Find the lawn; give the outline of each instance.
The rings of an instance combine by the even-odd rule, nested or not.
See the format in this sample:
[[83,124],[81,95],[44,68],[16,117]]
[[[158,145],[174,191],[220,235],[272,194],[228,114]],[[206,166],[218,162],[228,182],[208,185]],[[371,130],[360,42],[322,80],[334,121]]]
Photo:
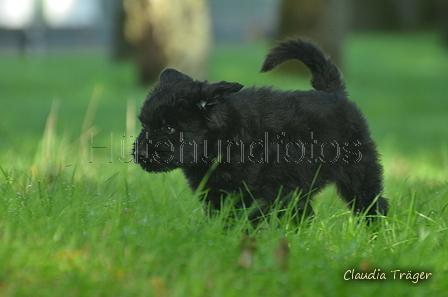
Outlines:
[[[368,228],[358,222],[338,198],[333,187],[326,188],[312,203],[317,215],[309,225],[291,226],[287,220],[267,222],[262,231],[252,229],[246,220],[240,219],[229,227],[223,217],[204,219],[201,205],[190,191],[181,173],[148,174],[131,162],[129,153],[138,126],[136,114],[148,90],[137,86],[134,68],[131,63],[112,63],[104,53],[57,54],[32,57],[3,54],[0,60],[0,296],[354,296],[445,296],[448,289],[448,50],[440,44],[435,34],[415,34],[367,34],[350,36],[346,44],[346,58],[343,69],[351,97],[365,113],[382,157],[385,172],[385,195],[391,203],[390,214],[375,228]],[[237,81],[248,86],[272,85],[281,89],[309,89],[308,78],[277,73],[258,74],[268,44],[216,45],[210,58],[209,79]],[[375,279],[356,280],[361,276]]]

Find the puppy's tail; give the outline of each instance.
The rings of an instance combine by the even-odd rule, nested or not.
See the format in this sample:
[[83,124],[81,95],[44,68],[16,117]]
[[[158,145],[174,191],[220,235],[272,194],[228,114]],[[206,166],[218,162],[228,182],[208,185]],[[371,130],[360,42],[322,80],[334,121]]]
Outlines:
[[282,41],[270,51],[266,57],[262,67],[261,72],[266,72],[271,70],[287,61],[294,59],[297,59],[304,63],[310,70],[312,74],[311,84],[315,90],[333,93],[345,93],[345,83],[341,73],[335,64],[323,52],[318,46],[309,41],[298,38]]

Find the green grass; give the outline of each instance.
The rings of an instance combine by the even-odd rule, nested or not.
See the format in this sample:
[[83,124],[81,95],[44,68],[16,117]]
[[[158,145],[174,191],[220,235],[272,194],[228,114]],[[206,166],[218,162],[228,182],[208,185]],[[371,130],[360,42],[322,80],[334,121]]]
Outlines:
[[[375,230],[370,230],[356,220],[330,186],[312,202],[317,216],[309,226],[291,227],[287,221],[269,221],[262,232],[250,229],[246,220],[239,220],[230,229],[223,218],[204,219],[201,205],[190,191],[181,173],[147,174],[134,164],[127,163],[133,134],[138,128],[135,115],[148,90],[136,87],[132,64],[112,64],[101,54],[58,55],[24,59],[14,55],[0,56],[0,261],[0,296],[415,296],[445,296],[448,289],[448,177],[448,123],[446,115],[448,108],[448,55],[434,34],[393,35],[354,35],[346,44],[347,56],[344,71],[351,97],[363,109],[381,153],[385,170],[385,194],[391,205],[390,213]],[[246,85],[271,85],[283,89],[308,88],[308,78],[257,73],[268,46],[259,45],[221,45],[214,48],[210,68],[210,80],[238,81]],[[350,269],[360,272],[380,271],[386,273],[387,280],[346,281],[343,274]],[[418,281],[393,279],[393,270],[432,273],[428,281]],[[91,150],[92,146],[108,148]]]

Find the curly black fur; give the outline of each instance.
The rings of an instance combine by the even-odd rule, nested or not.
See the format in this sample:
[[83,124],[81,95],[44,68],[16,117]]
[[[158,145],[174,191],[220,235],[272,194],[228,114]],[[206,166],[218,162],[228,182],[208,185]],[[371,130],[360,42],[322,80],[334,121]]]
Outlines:
[[255,200],[258,204],[254,217],[264,214],[274,202],[280,198],[291,199],[290,192],[300,193],[302,197],[296,206],[299,211],[307,208],[310,214],[309,199],[329,183],[335,183],[341,196],[356,213],[364,212],[370,215],[387,214],[388,202],[382,196],[382,171],[375,144],[371,138],[367,123],[358,107],[347,98],[344,81],[339,70],[325,54],[313,43],[300,39],[291,39],[280,43],[270,51],[265,60],[261,71],[266,72],[291,59],[298,59],[308,66],[312,73],[311,83],[315,90],[303,91],[279,91],[268,87],[243,89],[241,84],[223,81],[215,83],[197,81],[173,69],[165,69],[160,75],[158,83],[143,104],[139,117],[142,125],[142,130],[134,145],[135,160],[147,172],[160,172],[181,168],[191,187],[195,192],[206,176],[204,201],[213,209],[219,209],[229,193],[240,193],[245,206],[251,206]]

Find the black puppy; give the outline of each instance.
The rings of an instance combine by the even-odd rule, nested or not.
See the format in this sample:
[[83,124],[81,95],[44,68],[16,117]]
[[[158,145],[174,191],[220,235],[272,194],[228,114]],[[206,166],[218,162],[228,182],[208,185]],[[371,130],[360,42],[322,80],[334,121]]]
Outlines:
[[301,196],[295,206],[297,211],[311,213],[310,198],[329,183],[335,183],[340,194],[356,214],[361,212],[369,215],[386,214],[389,205],[382,195],[382,170],[374,142],[371,138],[366,120],[356,105],[348,100],[342,75],[329,58],[313,43],[300,39],[291,39],[280,43],[270,51],[265,60],[261,72],[266,72],[291,59],[299,59],[312,71],[311,83],[315,90],[305,91],[280,91],[267,87],[242,89],[244,85],[224,81],[213,83],[197,81],[173,69],[165,69],[160,75],[158,83],[145,101],[139,116],[143,128],[134,145],[134,159],[147,172],[162,172],[181,167],[193,191],[199,188],[207,190],[203,196],[211,210],[219,210],[228,195],[237,193],[242,197],[241,204],[247,207],[253,206],[256,210],[251,217],[256,217],[268,212],[274,201],[284,201]]

